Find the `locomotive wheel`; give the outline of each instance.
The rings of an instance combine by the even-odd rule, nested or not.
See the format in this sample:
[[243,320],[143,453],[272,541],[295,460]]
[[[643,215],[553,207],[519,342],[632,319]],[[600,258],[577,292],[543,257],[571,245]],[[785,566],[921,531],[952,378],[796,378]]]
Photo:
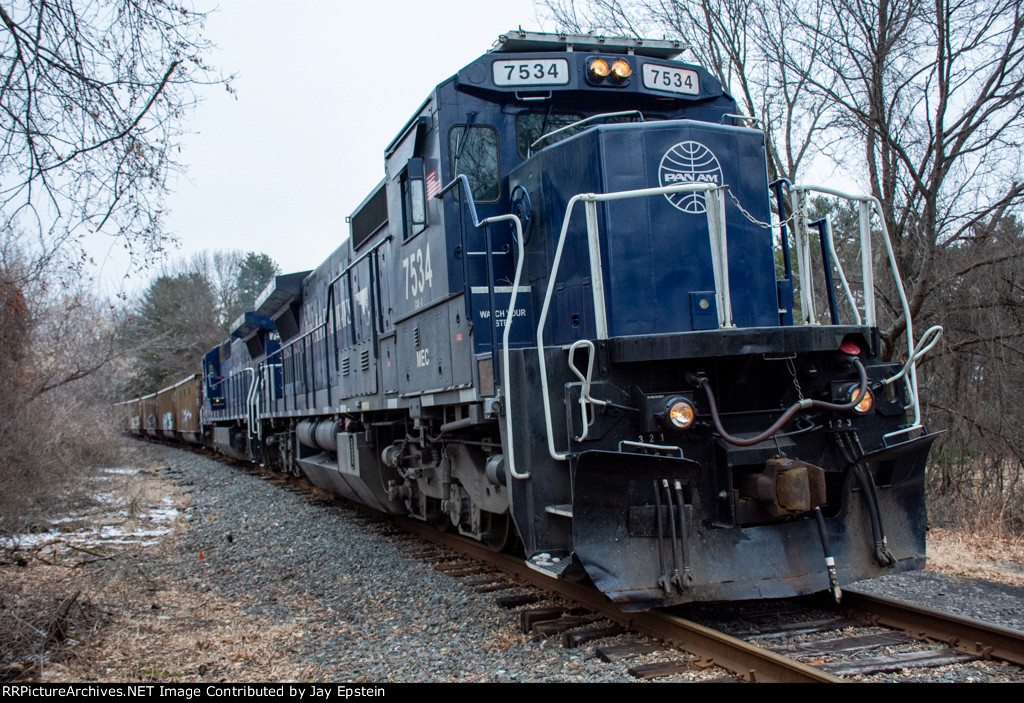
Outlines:
[[451,532],[454,528],[448,514],[441,509],[441,501],[433,498],[428,498],[427,502],[430,512],[426,520],[431,525],[440,532]]
[[480,542],[491,551],[500,552],[509,544],[511,535],[511,518],[509,514],[490,514],[490,530],[482,536]]

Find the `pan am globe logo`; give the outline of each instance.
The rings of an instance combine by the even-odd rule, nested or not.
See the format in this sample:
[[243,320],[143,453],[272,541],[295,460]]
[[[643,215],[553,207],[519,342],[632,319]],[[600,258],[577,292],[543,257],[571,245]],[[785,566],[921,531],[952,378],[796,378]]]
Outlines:
[[[710,183],[721,186],[724,180],[721,167],[717,159],[708,147],[696,141],[685,141],[675,145],[664,154],[659,167],[659,181],[662,186],[669,186],[687,183]],[[702,214],[706,212],[706,198],[704,193],[695,193],[682,192],[666,194],[666,197],[673,206],[684,212],[692,214]]]

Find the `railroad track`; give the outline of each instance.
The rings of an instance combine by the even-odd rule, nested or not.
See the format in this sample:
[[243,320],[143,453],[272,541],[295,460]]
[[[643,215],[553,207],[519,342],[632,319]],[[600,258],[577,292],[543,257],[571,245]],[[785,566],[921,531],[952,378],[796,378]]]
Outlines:
[[847,612],[875,625],[882,625],[911,633],[915,638],[941,642],[958,651],[971,656],[1002,661],[1024,667],[1024,632],[998,626],[970,618],[958,616],[905,602],[873,595],[853,590],[846,590],[843,600],[843,605]]
[[[479,544],[413,520],[384,516],[352,503],[372,521],[381,521],[421,540],[411,544],[409,553],[482,593],[494,593],[499,605],[517,609],[522,629],[537,638],[559,637],[565,646],[578,646],[596,640],[607,643],[595,649],[597,656],[629,665],[630,658],[645,654],[645,663],[628,669],[636,676],[654,678],[696,669],[718,667],[725,672],[718,678],[752,682],[842,682],[887,672],[988,660],[1024,666],[1024,633],[916,605],[847,589],[840,609],[819,599],[729,604],[726,617],[706,612],[712,607],[701,604],[672,613],[663,611],[625,612],[592,587],[555,579],[531,568],[520,558],[492,551]],[[229,463],[253,472],[292,491],[308,492],[317,502],[333,500],[331,496],[306,481],[230,459]],[[624,633],[642,633],[664,644],[659,656],[650,645],[618,644],[615,639]],[[550,595],[567,604],[562,607],[539,606]]]
[[491,552],[484,547],[447,533],[438,532],[421,523],[399,517],[395,522],[405,530],[448,550],[456,550],[464,556],[497,569],[508,576],[558,597],[624,629],[644,633],[673,647],[685,650],[696,657],[698,666],[717,665],[752,681],[799,682],[827,682],[840,680],[790,658],[785,657],[691,621],[659,611],[625,612],[598,591],[582,585],[552,578],[527,566],[522,559],[505,554]]
[[[688,660],[669,660],[634,673],[645,676],[668,675],[696,667],[719,666],[745,682],[837,682],[880,673],[989,660],[1024,666],[1024,633],[913,604],[846,589],[841,608],[823,603],[822,599],[804,599],[814,606],[799,606],[781,629],[770,626],[734,633],[665,611],[625,612],[593,588],[551,578],[527,566],[521,559],[489,550],[451,534],[437,532],[419,522],[399,518],[394,522],[405,530],[457,554],[566,601],[571,606],[560,613],[550,610],[523,617],[523,630],[561,635],[567,647],[623,631],[640,632],[692,655]],[[439,569],[457,576],[477,574],[482,570],[465,562]],[[797,634],[809,639],[804,643],[778,645],[773,641]],[[786,605],[770,602],[768,612]],[[505,596],[507,603],[515,603],[515,597]]]

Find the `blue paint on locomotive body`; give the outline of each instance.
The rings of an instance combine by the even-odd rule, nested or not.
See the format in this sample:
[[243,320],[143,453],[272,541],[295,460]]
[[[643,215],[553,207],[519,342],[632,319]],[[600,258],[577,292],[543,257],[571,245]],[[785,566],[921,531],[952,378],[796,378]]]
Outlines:
[[[434,131],[426,141],[426,151],[435,155],[424,159],[424,172],[437,168],[444,185],[457,176],[454,160],[468,124],[496,141],[495,184],[484,192],[473,194],[479,219],[507,214],[518,171],[562,168],[569,177],[559,182],[550,174],[550,186],[567,199],[594,183],[593,192],[607,192],[604,186],[622,184],[631,177],[619,168],[629,162],[643,168],[630,140],[647,141],[666,132],[649,122],[591,128],[583,133],[591,141],[601,129],[601,146],[579,148],[578,136],[543,149],[531,158],[531,145],[545,124],[544,117],[556,116],[560,123],[607,113],[637,111],[636,119],[684,119],[718,124],[737,111],[734,101],[722,91],[720,84],[700,67],[641,56],[622,56],[638,77],[620,86],[592,84],[585,78],[588,63],[601,54],[572,52],[552,55],[566,63],[566,84],[545,86],[540,93],[493,85],[495,67],[535,64],[538,54],[487,54],[439,85],[426,105],[436,106]],[[443,252],[461,252],[463,236],[468,235],[466,264],[471,288],[481,291],[488,283],[482,233],[474,230],[463,198],[445,197],[438,225],[443,232]],[[695,74],[700,92],[685,96],[644,89],[638,76],[643,65],[683,67]],[[515,242],[509,227],[494,227],[494,281],[509,283],[513,279]],[[461,292],[465,284],[459,254],[432,265],[447,272],[447,287],[435,293],[434,300]],[[475,292],[469,307],[474,324],[486,323],[491,314],[485,292]],[[534,321],[541,301],[534,288],[522,301],[524,321]],[[529,324],[514,325],[510,346],[525,346],[534,342]],[[474,338],[474,353],[483,354],[491,352],[490,335],[477,333]],[[510,293],[503,290],[496,294],[495,309],[501,315],[507,307]],[[415,312],[421,301],[403,306],[399,295],[398,317]],[[557,197],[545,202],[551,217],[561,219]],[[752,171],[764,177],[763,135],[750,137],[760,141],[760,166]],[[767,195],[754,208],[768,221]],[[657,175],[643,175],[648,185],[657,184]],[[739,158],[730,146],[723,148],[730,158]],[[394,143],[389,149],[389,164],[398,149]],[[766,183],[759,189],[744,192],[766,194]],[[624,214],[629,206],[621,204],[613,209]],[[661,232],[650,232],[651,241],[660,239]],[[500,336],[504,322],[496,316]],[[439,248],[435,244],[430,252],[436,257]],[[737,177],[747,179],[747,172],[738,172]],[[435,226],[430,234],[440,235]],[[646,218],[655,225],[658,218]]]
[[[554,555],[577,578],[583,571],[610,596],[639,608],[690,601],[792,595],[830,587],[820,548],[822,534],[832,541],[842,579],[854,579],[922,565],[924,550],[923,468],[933,435],[906,434],[908,398],[901,385],[881,386],[900,369],[880,358],[878,331],[863,324],[792,325],[792,280],[777,281],[763,132],[738,125],[736,104],[704,69],[675,61],[672,43],[573,37],[515,34],[438,86],[385,149],[385,177],[350,216],[350,236],[317,269],[277,277],[226,342],[203,357],[203,422],[212,443],[224,452],[305,475],[326,489],[387,511],[454,525],[461,533],[498,547],[514,529],[529,555]],[[565,210],[575,195],[643,190],[689,183],[723,185],[730,322],[714,270],[707,194],[680,191],[597,203],[594,210],[603,302],[600,311],[583,204],[575,209],[552,281]],[[865,414],[840,409],[859,380],[854,355],[876,397]],[[712,426],[724,417],[729,432],[749,438],[759,434],[789,406],[793,420],[750,447]],[[513,212],[524,220],[522,278],[513,290],[521,245],[508,221],[477,227],[478,222]],[[671,425],[668,407],[688,403],[696,421],[686,429]],[[595,61],[626,64],[629,76],[617,80],[588,70]],[[880,510],[886,516],[891,565],[877,547]],[[824,533],[810,516],[821,506]]]
[[[547,233],[546,250],[528,258],[527,279],[541,292],[547,287],[549,264],[554,258],[558,232],[569,200],[578,193],[607,193],[703,182],[727,185],[735,200],[727,199],[729,271],[735,324],[740,327],[771,327],[779,324],[771,230],[742,216],[739,207],[764,224],[770,221],[763,133],[755,130],[690,121],[669,121],[598,126],[545,149],[510,174],[509,184],[542,194],[532,226]],[[610,336],[665,334],[716,328],[713,272],[704,194],[681,194],[600,202],[598,222]],[[549,322],[551,344],[595,337],[590,267],[583,207],[578,207],[570,227],[557,280],[559,294]],[[703,292],[710,307],[704,310],[690,304],[691,295]]]

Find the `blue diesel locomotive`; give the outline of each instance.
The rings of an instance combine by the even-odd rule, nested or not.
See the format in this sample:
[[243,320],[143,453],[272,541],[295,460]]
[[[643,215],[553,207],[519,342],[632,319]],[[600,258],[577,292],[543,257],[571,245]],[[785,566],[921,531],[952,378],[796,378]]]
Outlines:
[[[882,361],[874,298],[873,241],[887,243],[877,201],[767,180],[765,140],[707,70],[674,60],[684,48],[678,42],[519,32],[502,35],[494,48],[436,87],[385,150],[385,177],[348,219],[348,239],[317,269],[277,277],[224,343],[202,359],[202,419],[207,440],[223,452],[306,476],[315,484],[360,503],[454,529],[495,549],[518,548],[533,567],[564,578],[589,579],[612,599],[638,609],[695,601],[779,597],[840,588],[840,583],[923,566],[925,549],[924,467],[932,440],[921,422],[914,361],[924,350],[907,324],[907,363]],[[812,243],[804,211],[814,189],[855,200],[861,216],[859,279],[852,290],[825,227]],[[772,225],[773,190],[784,218]],[[888,267],[903,291],[890,251]]]

